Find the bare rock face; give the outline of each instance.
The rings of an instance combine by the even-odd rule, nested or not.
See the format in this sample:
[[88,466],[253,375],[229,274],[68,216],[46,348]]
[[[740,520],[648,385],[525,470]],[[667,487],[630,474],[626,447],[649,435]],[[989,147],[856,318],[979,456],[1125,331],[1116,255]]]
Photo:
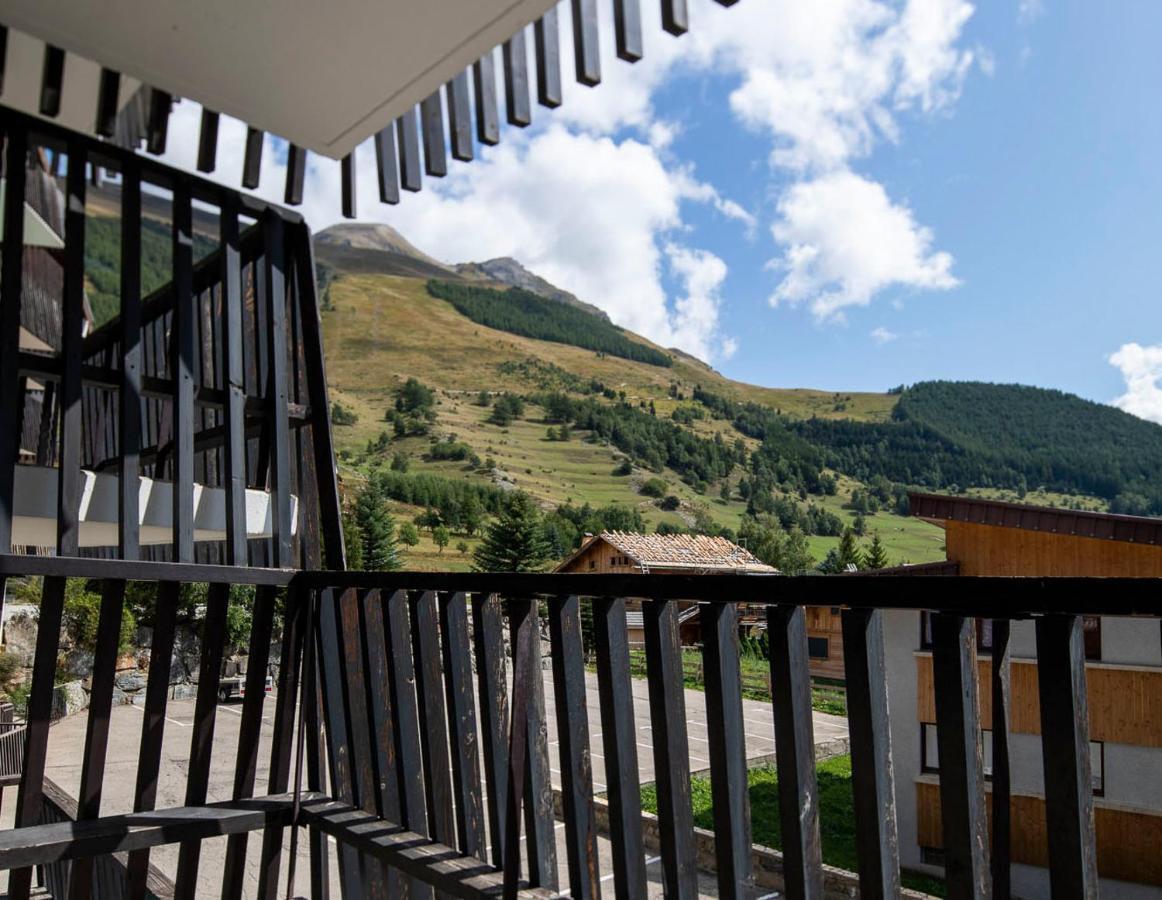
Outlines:
[[32,665],[35,653],[38,618],[38,611],[35,607],[29,606],[15,612],[6,622],[4,628],[6,651],[21,667],[28,667]]
[[88,708],[88,693],[84,690],[81,680],[75,680],[54,687],[52,717],[56,719],[76,714]]

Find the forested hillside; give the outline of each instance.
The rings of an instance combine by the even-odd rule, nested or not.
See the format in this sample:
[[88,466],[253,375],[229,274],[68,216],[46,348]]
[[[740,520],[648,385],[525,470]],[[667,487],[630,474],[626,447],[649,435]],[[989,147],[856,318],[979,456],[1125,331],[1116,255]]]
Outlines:
[[1162,513],[1162,428],[1110,407],[1058,391],[1017,385],[1002,385],[974,382],[924,382],[904,390],[888,424],[806,420],[793,426],[805,439],[825,450],[827,465],[863,481],[879,475],[894,481],[941,489],[956,487],[1002,487],[1020,492],[1039,485],[1053,491],[1088,494],[1107,499],[1115,510],[1139,514]]
[[473,321],[490,327],[531,338],[576,346],[626,359],[667,367],[673,364],[671,357],[656,349],[634,340],[607,320],[558,301],[548,299],[517,287],[502,291],[455,282],[432,280],[427,283],[427,289],[432,296],[448,301],[461,313]]

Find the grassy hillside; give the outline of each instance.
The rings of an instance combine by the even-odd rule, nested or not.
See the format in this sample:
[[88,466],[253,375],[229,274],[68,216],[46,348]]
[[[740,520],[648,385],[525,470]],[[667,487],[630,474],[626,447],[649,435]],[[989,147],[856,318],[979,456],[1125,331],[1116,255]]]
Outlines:
[[[627,453],[610,443],[593,441],[591,432],[577,427],[568,441],[548,440],[549,421],[545,407],[530,401],[523,416],[502,427],[489,421],[490,409],[479,405],[481,389],[494,396],[507,392],[533,397],[548,391],[563,391],[578,402],[623,407],[631,421],[643,422],[651,403],[657,421],[668,424],[677,409],[683,430],[702,440],[742,445],[747,453],[759,447],[759,439],[741,434],[728,420],[713,417],[691,398],[697,385],[739,402],[757,402],[790,416],[851,417],[887,422],[895,396],[766,389],[733,382],[685,354],[674,354],[671,369],[610,356],[578,347],[519,336],[470,321],[446,301],[428,295],[423,279],[346,273],[331,284],[330,307],[323,315],[331,397],[355,414],[354,424],[335,427],[341,474],[349,490],[360,486],[368,472],[399,454],[407,459],[408,471],[528,491],[547,509],[565,504],[620,507],[638,512],[649,530],[661,524],[687,528],[700,521],[737,531],[748,504],[737,491],[745,473],[741,467],[705,486],[691,485],[669,465],[654,471],[636,463],[623,475]],[[882,511],[865,517],[868,534],[878,530],[893,562],[941,559],[943,532],[927,523]],[[395,437],[389,421],[398,388],[411,377],[435,389],[434,422],[428,435]],[[449,547],[440,555],[425,532],[421,545],[405,554],[409,567],[467,569],[471,558]],[[835,496],[788,500],[805,509],[808,504],[822,505],[845,525],[855,522],[856,511],[845,508],[860,483],[839,477]],[[482,464],[430,459],[433,439],[466,444]],[[661,500],[642,493],[652,478],[664,481],[663,496],[677,498],[677,509],[663,509]],[[839,537],[811,535],[808,540],[812,554],[819,560],[838,543]],[[395,501],[397,520],[412,520],[422,509]],[[605,388],[605,395],[591,393],[593,381]]]

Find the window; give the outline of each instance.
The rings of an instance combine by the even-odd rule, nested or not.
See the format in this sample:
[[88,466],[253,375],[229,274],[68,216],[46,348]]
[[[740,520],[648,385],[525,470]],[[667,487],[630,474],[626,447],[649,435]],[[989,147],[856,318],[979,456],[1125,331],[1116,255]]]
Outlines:
[[921,847],[921,864],[940,867],[945,867],[945,853],[943,849],[930,847]]
[[1085,655],[1086,660],[1101,660],[1102,656],[1101,647],[1101,616],[1083,616],[1083,632]]
[[829,639],[824,637],[812,637],[808,636],[808,653],[810,658],[825,659],[829,658]]
[[[993,619],[977,619],[976,622],[978,654],[991,654],[993,645],[992,630]],[[927,611],[921,611],[921,649],[931,649],[933,645],[931,614]]]
[[596,568],[596,560],[594,559],[590,559],[589,562],[589,568],[592,570]]
[[[929,723],[921,723],[921,773],[939,774],[939,765],[937,725]],[[1094,794],[1101,797],[1104,793],[1104,742],[1090,741],[1091,782]],[[992,730],[982,730],[983,772],[987,780],[991,780],[993,771]]]

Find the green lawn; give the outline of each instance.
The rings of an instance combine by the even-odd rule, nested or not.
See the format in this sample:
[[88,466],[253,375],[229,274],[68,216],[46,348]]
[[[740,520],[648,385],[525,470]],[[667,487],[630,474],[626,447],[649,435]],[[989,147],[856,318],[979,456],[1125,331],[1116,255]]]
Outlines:
[[[817,768],[820,808],[820,825],[823,862],[850,871],[857,869],[856,836],[850,756],[844,755],[821,762]],[[774,767],[759,767],[748,772],[750,806],[754,843],[780,850],[781,842],[777,773]],[[710,779],[695,776],[690,782],[695,826],[714,830],[713,801]],[[940,879],[906,871],[902,876],[903,886],[944,897],[947,889]],[[642,804],[645,811],[657,813],[656,786],[649,784],[642,787]]]
[[[769,685],[769,662],[759,657],[744,654],[740,656],[741,684],[743,696],[749,699],[770,701],[771,697]],[[846,716],[846,694],[842,685],[829,682],[812,682],[812,705],[815,710],[835,715]],[[701,651],[694,649],[683,649],[682,656],[684,688],[704,691]],[[633,649],[630,653],[630,676],[637,678],[647,678],[647,666],[645,650]]]

